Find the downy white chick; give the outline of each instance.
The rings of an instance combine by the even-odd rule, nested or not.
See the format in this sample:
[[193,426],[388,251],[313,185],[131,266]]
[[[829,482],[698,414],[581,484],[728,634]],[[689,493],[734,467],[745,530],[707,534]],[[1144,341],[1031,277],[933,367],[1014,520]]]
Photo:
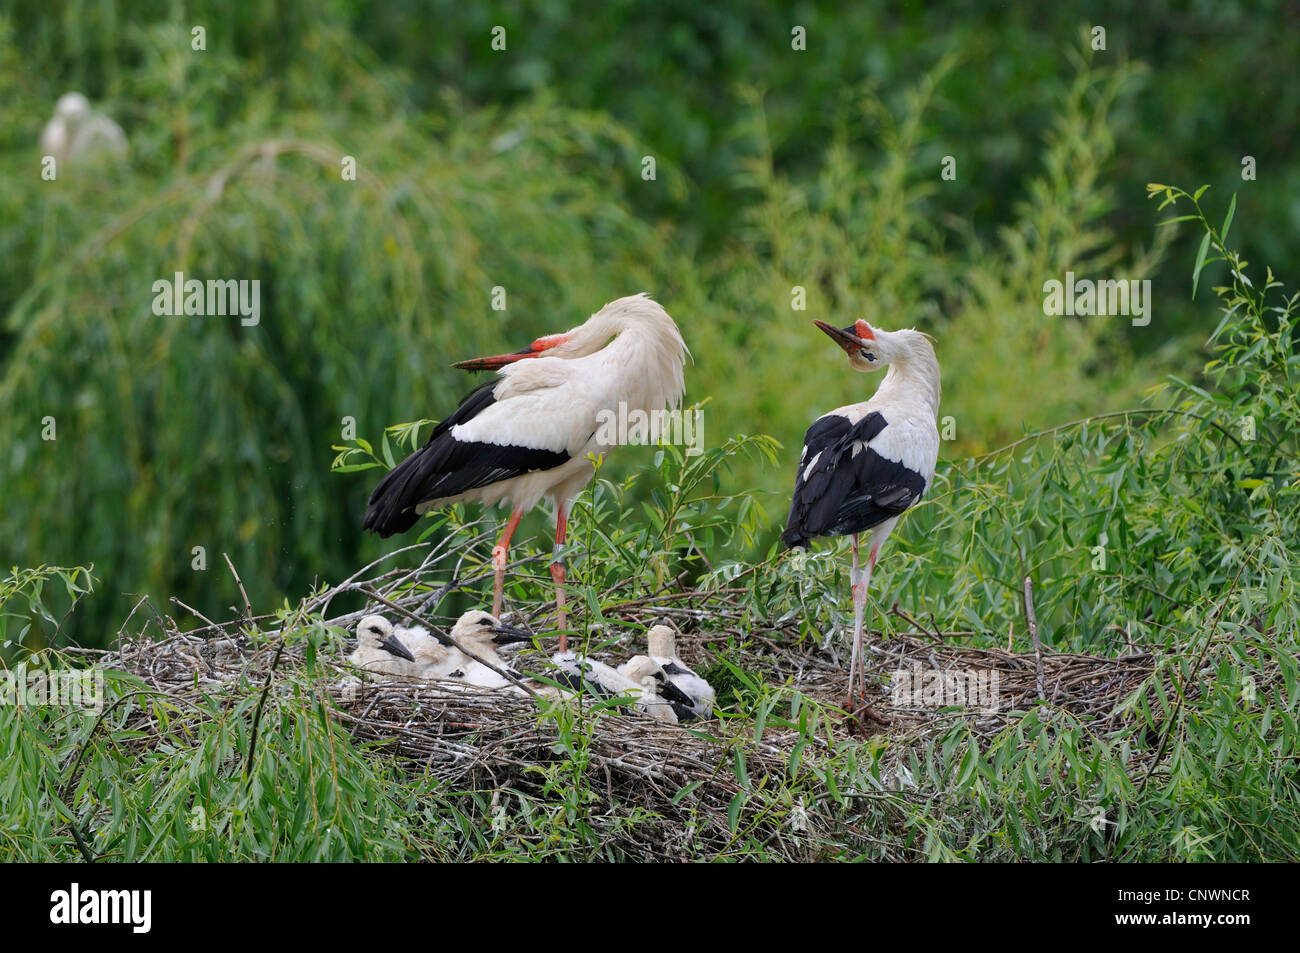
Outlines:
[[[580,692],[584,691],[606,699],[625,694],[633,698],[633,708],[659,720],[666,720],[664,709],[676,720],[676,716],[669,703],[674,702],[688,708],[692,700],[674,686],[667,678],[657,664],[650,668],[643,665],[633,667],[634,677],[623,673],[605,664],[570,651],[551,656],[556,671],[546,673],[553,681],[570,690]],[[551,690],[539,693],[553,695],[557,693],[548,686],[543,687]],[[644,684],[643,679],[649,681],[650,685]]]
[[346,659],[351,663],[367,671],[378,674],[412,676],[417,673],[415,656],[400,640],[391,623],[382,616],[370,615],[361,619],[357,627],[358,648]]
[[706,718],[711,715],[715,699],[715,692],[706,680],[694,673],[677,655],[675,643],[676,633],[670,626],[656,625],[648,631],[648,655],[662,666],[671,683],[689,697],[691,710],[684,718],[679,711],[679,718],[683,721]]
[[430,680],[453,677],[463,664],[464,656],[452,646],[444,645],[424,626],[417,626],[406,629],[398,629],[398,638],[410,651],[414,658],[414,674],[423,679]]
[[[645,712],[654,720],[670,724],[678,724],[680,715],[689,715],[692,710],[691,700],[672,684],[661,665],[649,656],[636,656],[617,668],[617,672],[641,687],[635,707]],[[675,700],[670,700],[669,696],[673,696]]]
[[[451,636],[466,649],[500,669],[511,670],[511,665],[501,658],[498,649],[505,645],[531,641],[532,635],[525,630],[504,624],[490,614],[479,610],[472,610],[463,614],[451,630]],[[466,684],[484,688],[501,688],[513,685],[512,681],[478,661],[453,648],[449,650],[457,657],[456,669],[462,674],[458,676],[449,671],[445,677],[457,678]]]

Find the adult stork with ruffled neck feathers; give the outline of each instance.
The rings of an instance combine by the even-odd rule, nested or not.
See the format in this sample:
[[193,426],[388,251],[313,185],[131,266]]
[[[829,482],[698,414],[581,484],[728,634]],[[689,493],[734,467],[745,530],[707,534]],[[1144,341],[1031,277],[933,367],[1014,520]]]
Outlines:
[[[853,560],[850,576],[854,609],[854,636],[846,709],[854,711],[854,693],[865,698],[865,666],[862,659],[863,613],[868,588],[880,548],[904,512],[917,503],[933,481],[939,445],[936,421],[941,394],[940,368],[928,336],[913,329],[885,331],[860,320],[843,330],[821,321],[813,322],[847,353],[851,368],[867,374],[889,366],[884,379],[871,399],[837,408],[818,418],[807,431],[799,463],[791,507],[782,540],[789,548],[806,548],[814,537],[851,535]],[[859,567],[859,535],[869,533],[867,567]]]
[[455,502],[510,503],[512,512],[493,551],[494,581],[493,616],[501,616],[504,576],[511,538],[523,514],[548,496],[556,510],[555,554],[550,567],[555,586],[561,652],[566,651],[565,566],[558,553],[565,541],[568,517],[575,496],[591,481],[594,471],[588,456],[611,449],[603,440],[613,428],[601,426],[607,415],[678,408],[684,391],[683,368],[688,351],[676,324],[663,307],[643,293],[611,301],[581,325],[563,333],[541,337],[519,351],[459,362],[453,366],[469,370],[497,370],[497,376],[469,392],[457,409],[435,427],[426,444],[388,473],[371,494],[363,526],[384,538],[411,528],[423,514]]

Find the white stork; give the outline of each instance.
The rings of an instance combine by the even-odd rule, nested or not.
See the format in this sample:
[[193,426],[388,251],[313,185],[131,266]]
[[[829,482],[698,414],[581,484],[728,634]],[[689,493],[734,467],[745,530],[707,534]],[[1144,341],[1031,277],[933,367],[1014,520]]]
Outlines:
[[[715,699],[715,692],[708,682],[689,668],[677,654],[675,641],[676,633],[672,627],[665,625],[656,625],[647,632],[648,657],[660,666],[671,683],[688,697],[689,703],[677,712],[680,721],[688,721],[711,716]],[[628,674],[624,666],[620,666],[619,671]],[[644,657],[638,656],[633,661]]]
[[[498,655],[498,648],[504,645],[532,641],[531,634],[522,629],[503,624],[495,617],[479,610],[470,610],[461,616],[451,630],[451,636],[460,644],[483,660],[501,669],[510,669],[510,665]],[[514,683],[482,662],[452,648],[457,661],[443,676],[461,679],[465,684],[486,688],[502,688]],[[431,674],[425,677],[437,677]]]
[[662,665],[649,656],[636,656],[618,667],[616,671],[641,687],[635,696],[635,707],[657,721],[674,725],[692,718],[692,709],[688,703],[681,701],[674,691],[674,686]]
[[384,538],[411,528],[423,513],[461,500],[491,504],[508,500],[514,508],[492,553],[495,574],[492,616],[500,616],[509,543],[521,517],[545,496],[552,498],[556,511],[555,555],[550,568],[556,590],[560,651],[566,650],[565,565],[559,557],[573,500],[594,475],[588,455],[609,449],[598,439],[604,414],[651,412],[679,406],[684,389],[683,367],[687,349],[675,322],[659,304],[642,293],[610,302],[583,324],[564,333],[538,338],[521,351],[459,362],[455,367],[471,370],[498,369],[498,377],[472,390],[453,413],[436,425],[426,444],[388,473],[371,494],[363,526]]
[[[632,699],[632,708],[649,715],[656,720],[677,723],[677,709],[689,709],[692,700],[673,684],[659,664],[645,656],[640,656],[620,669],[615,669],[601,662],[570,651],[561,651],[551,657],[555,671],[545,673],[549,678],[565,688],[578,692],[587,692],[606,699],[625,695]],[[539,694],[553,696],[556,691],[549,686],[543,686]]]
[[371,673],[407,676],[416,674],[416,658],[399,638],[391,623],[380,615],[370,615],[361,619],[357,627],[357,648],[346,660]]
[[423,679],[436,679],[448,677],[460,668],[466,657],[453,646],[447,645],[423,626],[414,627],[397,629],[396,635],[412,654],[414,663],[415,675]]
[[[870,400],[840,407],[818,418],[807,431],[797,473],[793,499],[782,540],[789,548],[805,548],[814,537],[851,535],[853,559],[851,578],[855,625],[847,707],[852,712],[854,691],[865,697],[865,666],[861,663],[864,603],[879,549],[903,512],[917,503],[933,480],[939,447],[936,419],[941,395],[940,368],[928,336],[913,329],[883,331],[861,320],[842,330],[820,321],[814,323],[846,351],[852,369],[871,373],[888,364],[890,370]],[[859,567],[859,535],[869,531],[869,560],[864,573]]]
[[39,144],[42,154],[54,156],[59,163],[77,156],[99,153],[110,153],[119,157],[125,155],[128,149],[126,136],[120,126],[106,116],[93,110],[87,98],[79,92],[69,92],[60,97],[56,104],[54,115],[42,131]]

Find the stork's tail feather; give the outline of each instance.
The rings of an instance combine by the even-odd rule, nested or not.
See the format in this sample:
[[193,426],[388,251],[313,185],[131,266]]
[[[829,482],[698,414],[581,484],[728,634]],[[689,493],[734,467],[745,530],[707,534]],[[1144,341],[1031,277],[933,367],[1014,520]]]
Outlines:
[[411,528],[420,519],[414,508],[418,500],[412,500],[408,491],[412,477],[419,467],[419,462],[424,448],[409,456],[387,474],[375,488],[368,501],[368,506],[363,522],[363,528],[385,538],[401,533]]
[[781,535],[781,542],[789,549],[808,549],[812,537],[804,534],[799,529],[789,528]]

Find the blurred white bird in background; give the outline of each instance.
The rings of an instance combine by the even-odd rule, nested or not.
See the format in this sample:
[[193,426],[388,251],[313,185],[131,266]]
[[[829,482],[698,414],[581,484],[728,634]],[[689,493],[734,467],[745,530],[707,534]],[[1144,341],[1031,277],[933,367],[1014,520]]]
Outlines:
[[69,160],[107,154],[119,158],[127,155],[128,145],[126,135],[120,126],[105,115],[92,109],[89,100],[80,92],[68,92],[58,99],[53,117],[43,129],[39,144],[42,155],[52,155],[60,166]]

